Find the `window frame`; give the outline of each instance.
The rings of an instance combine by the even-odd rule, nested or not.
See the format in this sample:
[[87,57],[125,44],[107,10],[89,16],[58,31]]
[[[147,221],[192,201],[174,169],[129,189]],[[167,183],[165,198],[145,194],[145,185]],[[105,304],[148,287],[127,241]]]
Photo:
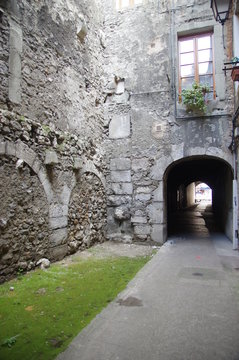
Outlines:
[[[211,48],[207,48],[212,50],[212,61],[208,61],[212,63],[212,72],[213,73],[207,74],[212,76],[213,84],[211,87],[213,95],[213,99],[217,98],[216,97],[215,80],[215,69],[214,50],[213,31],[205,31],[207,32],[193,33],[189,35],[182,35],[178,36],[178,70],[179,92],[179,99],[181,102],[182,84],[182,79],[187,77],[181,76],[181,67],[184,65],[181,65],[181,56],[182,52],[180,50],[180,41],[183,40],[193,40],[193,44],[194,64],[193,62],[194,68],[194,80],[195,82],[200,83],[199,72],[198,51],[199,53],[198,46],[198,42],[197,40],[202,37],[209,36],[211,37]],[[204,49],[202,50],[206,50],[208,49]],[[191,65],[191,62],[190,64],[187,65]],[[188,64],[183,64],[186,65]]]

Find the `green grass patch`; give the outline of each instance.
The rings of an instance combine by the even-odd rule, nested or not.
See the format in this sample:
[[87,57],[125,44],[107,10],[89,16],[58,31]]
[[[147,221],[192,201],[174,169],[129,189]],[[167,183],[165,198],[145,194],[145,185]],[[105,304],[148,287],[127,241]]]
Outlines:
[[[54,265],[45,271],[37,270],[0,286],[0,360],[44,360],[53,359],[66,348],[73,338],[110,302],[115,298],[118,293],[124,289],[126,285],[135,275],[142,266],[148,261],[150,257],[143,257],[131,258],[122,257],[118,258],[96,259],[90,258],[86,260],[79,259],[78,262],[66,267],[59,265]],[[12,292],[9,287],[15,287]]]

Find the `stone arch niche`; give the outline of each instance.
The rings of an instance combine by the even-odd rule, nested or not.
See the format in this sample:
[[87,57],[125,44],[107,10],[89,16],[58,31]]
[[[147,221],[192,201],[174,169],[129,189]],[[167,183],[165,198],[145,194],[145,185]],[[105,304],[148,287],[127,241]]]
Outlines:
[[[41,258],[47,256],[49,251],[48,207],[48,201],[37,175],[29,166],[26,162],[21,162],[14,156],[0,155],[0,196],[1,200],[0,215],[0,282],[7,280],[15,275],[19,272],[29,270],[35,267],[36,262]],[[15,167],[18,163],[18,168]]]
[[44,167],[38,157],[36,153],[20,140],[15,143],[8,141],[0,142],[0,195],[1,199],[0,218],[0,281],[2,282],[14,276],[18,272],[29,270],[35,267],[37,261],[42,257],[49,255],[49,231],[48,220],[49,204],[53,198],[53,192]]
[[170,228],[172,215],[175,211],[182,210],[187,207],[190,202],[187,201],[188,191],[192,183],[196,183],[199,181],[208,184],[212,191],[212,204],[215,217],[223,232],[232,240],[232,217],[233,213],[232,204],[232,188],[233,172],[231,163],[218,156],[205,155],[196,155],[185,157],[171,163],[164,172],[163,183],[164,213],[165,240],[173,228]]
[[106,211],[106,205],[105,182],[98,176],[98,172],[91,172],[89,167],[84,167],[81,171],[80,175],[72,192],[69,204],[68,221],[69,236],[68,237],[68,253],[75,253],[78,249],[82,250],[89,247],[95,243],[105,241]]

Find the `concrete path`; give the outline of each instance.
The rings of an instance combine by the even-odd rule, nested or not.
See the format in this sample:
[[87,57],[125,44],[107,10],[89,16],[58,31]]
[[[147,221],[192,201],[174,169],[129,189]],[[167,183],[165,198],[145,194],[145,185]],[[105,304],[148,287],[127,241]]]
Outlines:
[[218,233],[210,234],[205,222],[201,221],[200,211],[195,209],[195,216],[190,215],[193,222],[200,223],[200,227],[196,226],[196,233],[171,237],[152,259],[137,275],[124,291],[75,338],[67,350],[59,356],[57,360],[228,360],[239,360],[239,257],[238,252],[232,250],[232,243],[223,235]]

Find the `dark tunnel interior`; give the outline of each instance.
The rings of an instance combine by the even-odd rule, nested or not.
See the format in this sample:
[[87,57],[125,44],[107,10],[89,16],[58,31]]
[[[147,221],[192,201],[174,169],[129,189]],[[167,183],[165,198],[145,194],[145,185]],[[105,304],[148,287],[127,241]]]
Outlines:
[[232,170],[230,165],[223,160],[207,156],[195,156],[176,162],[169,167],[166,173],[167,205],[167,217],[168,235],[184,232],[195,232],[195,226],[200,228],[200,219],[194,224],[187,226],[190,222],[193,212],[198,207],[193,196],[193,184],[197,185],[199,182],[206,183],[212,190],[212,205],[201,207],[203,219],[210,232],[217,231],[222,231],[230,238],[232,238]]

